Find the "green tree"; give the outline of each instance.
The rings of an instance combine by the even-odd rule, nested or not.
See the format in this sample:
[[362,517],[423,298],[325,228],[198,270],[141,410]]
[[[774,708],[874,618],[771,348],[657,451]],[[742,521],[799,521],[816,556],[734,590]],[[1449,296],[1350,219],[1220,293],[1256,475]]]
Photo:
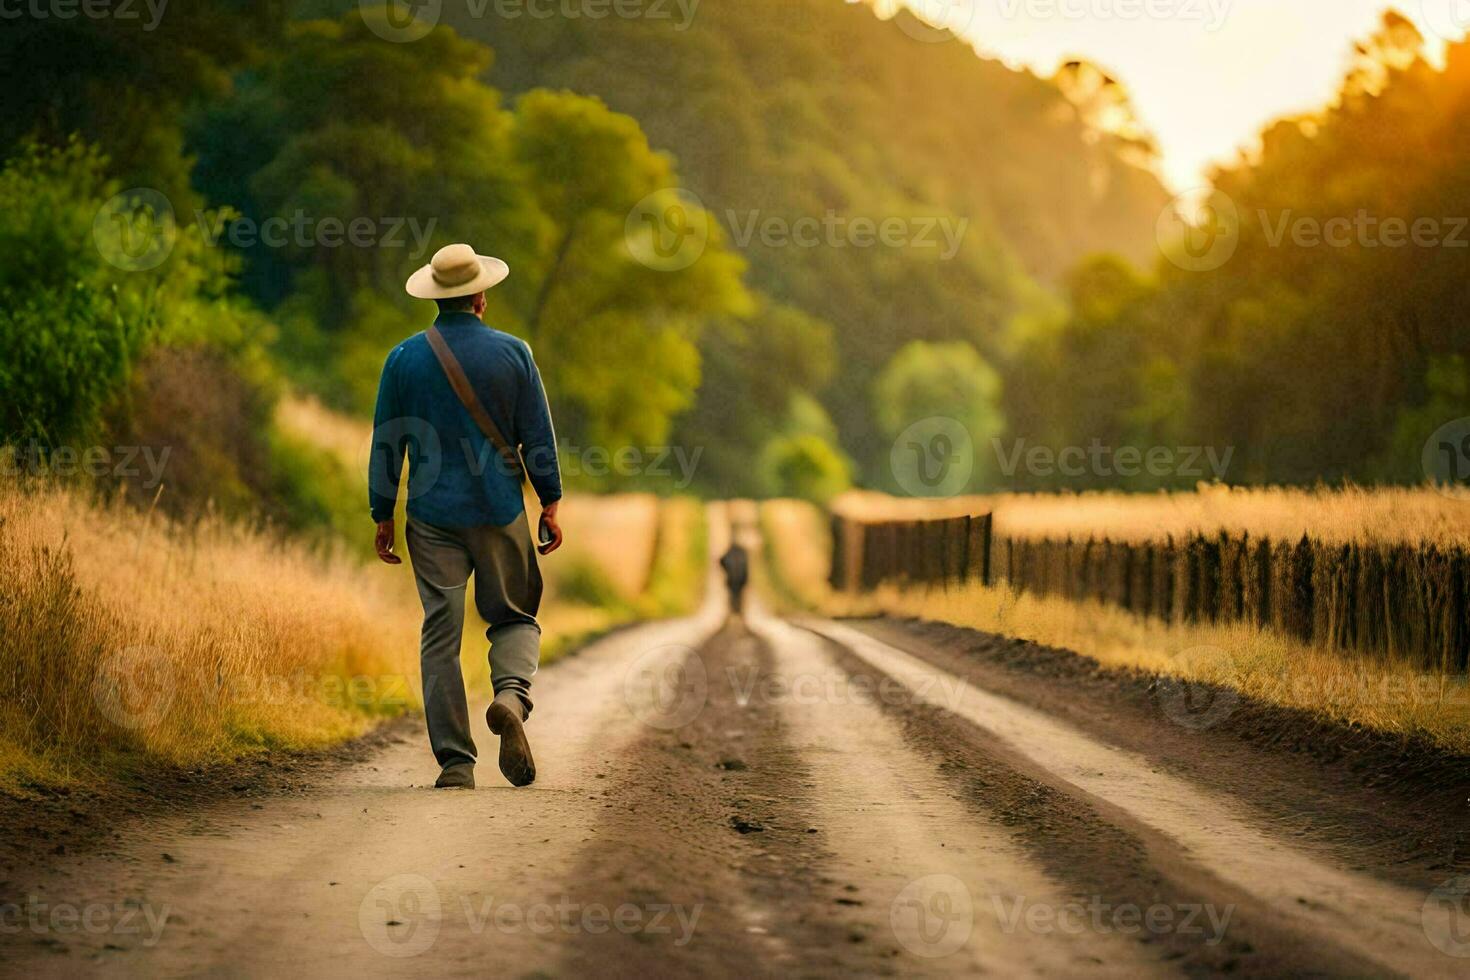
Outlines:
[[525,330],[540,353],[547,382],[565,408],[562,418],[581,437],[599,445],[654,444],[667,439],[672,418],[690,405],[699,383],[698,333],[708,320],[744,314],[754,308],[742,282],[743,262],[725,247],[719,230],[706,214],[691,215],[706,231],[700,255],[685,268],[661,268],[637,256],[629,218],[644,200],[677,186],[671,159],[652,150],[635,119],[609,111],[600,101],[564,92],[535,91],[521,97],[514,112],[510,143],[530,195],[546,220],[540,253],[529,265],[534,294],[524,313]]
[[872,407],[882,432],[891,440],[913,424],[935,416],[957,420],[969,434],[974,450],[975,469],[971,481],[983,486],[988,478],[992,442],[1006,427],[1000,410],[1001,377],[972,346],[961,342],[935,344],[917,341],[905,345],[881,372],[872,389]]

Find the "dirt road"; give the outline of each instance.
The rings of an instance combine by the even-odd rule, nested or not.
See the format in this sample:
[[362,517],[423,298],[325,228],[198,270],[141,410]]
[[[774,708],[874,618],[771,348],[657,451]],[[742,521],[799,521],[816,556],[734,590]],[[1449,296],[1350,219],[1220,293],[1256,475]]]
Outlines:
[[474,793],[432,791],[432,759],[416,730],[303,794],[227,803],[129,828],[122,846],[53,858],[7,884],[0,936],[6,975],[56,976],[704,975],[1235,975],[1451,976],[1470,970],[1470,915],[1444,869],[1393,848],[1401,833],[1381,799],[1330,791],[1321,773],[1128,708],[1062,702],[1046,679],[1008,676],[1015,690],[997,694],[985,670],[925,632],[892,625],[779,620],[754,603],[743,620],[727,618],[718,587],[690,620],[639,626],[611,636],[543,672],[531,727],[541,777],[531,789],[513,790],[495,772],[489,731],[477,732],[485,757]]

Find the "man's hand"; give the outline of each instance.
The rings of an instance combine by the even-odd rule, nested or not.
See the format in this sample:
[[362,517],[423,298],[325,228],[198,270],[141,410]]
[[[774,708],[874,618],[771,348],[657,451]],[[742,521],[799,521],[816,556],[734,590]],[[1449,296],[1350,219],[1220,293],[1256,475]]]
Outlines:
[[376,551],[379,558],[385,563],[392,565],[402,564],[402,558],[393,553],[395,538],[395,522],[392,518],[377,523],[375,542]]
[[539,524],[551,534],[551,541],[546,544],[539,544],[542,536],[538,533],[538,552],[544,556],[556,551],[563,544],[563,533],[558,522],[557,515],[560,501],[556,501],[543,507]]

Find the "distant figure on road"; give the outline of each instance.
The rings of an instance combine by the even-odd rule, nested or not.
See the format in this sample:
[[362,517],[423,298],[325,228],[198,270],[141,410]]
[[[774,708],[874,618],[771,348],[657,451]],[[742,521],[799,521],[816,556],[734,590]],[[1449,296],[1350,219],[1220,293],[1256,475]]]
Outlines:
[[720,564],[725,574],[732,612],[738,614],[742,612],[743,592],[748,582],[749,572],[749,561],[747,551],[740,544],[733,543],[720,560]]
[[[394,517],[405,451],[409,467],[405,536],[424,612],[420,652],[424,704],[430,743],[441,769],[438,788],[473,788],[476,747],[472,740],[460,656],[467,582],[474,573],[476,608],[486,623],[494,698],[485,716],[492,732],[500,737],[499,769],[514,786],[533,783],[536,769],[523,726],[532,709],[530,688],[539,663],[541,630],[536,618],[543,589],[536,554],[549,555],[563,543],[557,516],[562,487],[552,422],[539,371],[525,342],[482,323],[487,291],[510,274],[503,260],[477,254],[469,245],[455,244],[442,249],[405,284],[411,297],[436,300],[440,312],[432,327],[400,343],[386,358],[377,399],[369,487],[378,556],[387,564],[402,564],[395,551]],[[533,546],[521,489],[527,475],[541,505],[538,544]]]

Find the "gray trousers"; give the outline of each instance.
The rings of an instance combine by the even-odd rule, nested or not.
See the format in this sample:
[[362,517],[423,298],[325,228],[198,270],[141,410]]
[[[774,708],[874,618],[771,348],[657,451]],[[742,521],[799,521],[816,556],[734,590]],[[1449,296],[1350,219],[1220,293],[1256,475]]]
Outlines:
[[536,618],[543,586],[525,513],[504,527],[443,528],[408,519],[405,536],[425,616],[420,644],[424,707],[431,745],[441,767],[474,763],[477,751],[472,739],[460,655],[467,586],[473,572],[476,609],[486,623],[492,684],[495,692],[516,691],[530,712],[529,689],[539,663],[541,630]]

